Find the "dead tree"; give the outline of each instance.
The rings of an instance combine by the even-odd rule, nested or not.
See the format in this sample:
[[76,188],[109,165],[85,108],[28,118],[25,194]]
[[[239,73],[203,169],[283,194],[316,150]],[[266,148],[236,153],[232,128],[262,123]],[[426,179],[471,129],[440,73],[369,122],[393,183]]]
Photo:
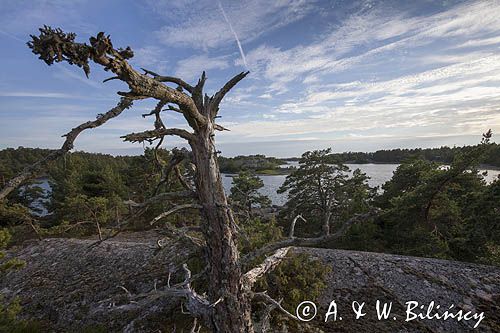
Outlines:
[[[159,193],[142,203],[128,203],[141,209],[154,202],[184,197],[197,200],[197,203],[177,206],[159,216],[153,223],[166,216],[182,209],[199,209],[202,219],[199,229],[203,237],[202,241],[186,234],[184,230],[170,230],[173,236],[187,239],[192,246],[203,247],[207,264],[206,272],[210,288],[206,296],[196,293],[191,286],[192,277],[188,267],[184,265],[185,281],[175,286],[168,286],[161,290],[153,290],[151,295],[140,295],[141,303],[153,298],[165,296],[182,298],[187,309],[196,318],[200,318],[206,327],[215,332],[233,333],[238,332],[249,333],[254,332],[251,314],[251,300],[257,299],[283,312],[290,318],[295,318],[265,293],[254,293],[252,288],[258,278],[274,268],[286,255],[290,245],[305,245],[312,246],[326,240],[325,238],[311,239],[296,238],[291,234],[290,239],[269,245],[249,255],[246,259],[268,256],[260,265],[244,273],[242,269],[243,264],[237,248],[238,231],[233,214],[227,202],[219,169],[215,144],[215,133],[226,129],[216,123],[220,103],[228,92],[240,81],[247,76],[248,72],[242,72],[232,78],[213,97],[203,93],[206,75],[202,74],[196,85],[192,85],[179,78],[160,75],[146,69],[143,74],[131,67],[128,60],[134,56],[130,47],[123,49],[114,47],[109,36],[101,32],[90,38],[90,44],[75,42],[76,35],[45,26],[41,28],[39,36],[33,36],[28,45],[36,55],[48,65],[64,61],[82,68],[88,77],[90,70],[90,63],[94,62],[114,75],[105,81],[119,80],[127,84],[129,91],[117,93],[122,97],[116,106],[106,113],[98,115],[96,120],[86,122],[69,131],[62,147],[39,162],[26,168],[21,174],[10,180],[0,192],[0,201],[17,187],[43,170],[49,162],[70,151],[76,138],[82,131],[100,126],[132,106],[134,100],[153,99],[157,101],[156,107],[149,113],[142,116],[154,116],[154,129],[138,133],[133,133],[123,136],[124,141],[157,143],[158,148],[166,136],[176,136],[186,140],[192,150],[190,154],[177,154],[166,168],[164,182],[173,169],[180,178],[180,173],[177,164],[183,160],[183,156],[189,156],[194,167],[194,187],[186,181],[181,182],[186,190],[175,192]],[[166,127],[160,115],[164,111],[182,113],[191,130]],[[333,239],[338,233],[326,237]]]

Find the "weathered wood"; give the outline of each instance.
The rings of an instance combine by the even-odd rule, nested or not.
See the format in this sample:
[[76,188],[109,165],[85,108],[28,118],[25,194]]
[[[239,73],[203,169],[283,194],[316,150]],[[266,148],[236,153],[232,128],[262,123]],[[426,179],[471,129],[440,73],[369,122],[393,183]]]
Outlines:
[[263,263],[252,269],[243,275],[242,278],[243,287],[247,290],[250,291],[253,285],[254,285],[258,278],[262,277],[265,274],[273,270],[277,266],[278,266],[288,253],[291,248],[287,247],[283,248],[277,250],[273,255],[266,258]]
[[243,259],[244,263],[248,263],[251,262],[257,258],[273,251],[283,248],[292,246],[305,247],[311,247],[318,246],[337,239],[345,235],[348,229],[354,224],[361,223],[374,216],[377,211],[370,211],[372,212],[357,215],[347,221],[340,227],[338,231],[332,234],[327,234],[319,237],[311,238],[306,238],[292,237],[274,242],[266,245],[246,255]]
[[[27,262],[25,268],[0,276],[0,287],[5,299],[15,296],[19,297],[23,310],[22,317],[45,321],[56,332],[79,331],[88,325],[103,324],[108,332],[157,332],[161,323],[172,323],[171,311],[180,309],[179,302],[182,298],[168,296],[162,292],[170,288],[182,288],[182,284],[169,286],[167,282],[169,274],[173,277],[185,277],[181,264],[194,254],[182,243],[166,242],[161,250],[157,250],[156,241],[161,235],[149,232],[128,233],[88,250],[95,240],[55,239],[32,241],[24,246],[9,250],[8,257],[14,256]],[[498,332],[500,317],[498,309],[498,298],[500,294],[500,268],[453,261],[364,252],[309,248],[292,248],[290,254],[306,253],[314,260],[318,260],[326,267],[332,267],[324,282],[326,286],[318,299],[310,299],[318,305],[318,317],[310,323],[326,332]],[[411,300],[426,304],[435,299],[445,310],[453,303],[456,308],[484,311],[485,318],[476,330],[472,330],[473,321],[439,320],[404,321],[404,303]],[[398,320],[377,320],[375,313],[375,303],[378,298],[385,302],[393,301],[393,314],[398,316]],[[322,315],[332,300],[336,300],[343,320],[334,322],[331,318],[326,324]],[[353,317],[350,301],[366,302],[367,316],[357,320]],[[213,308],[217,308],[225,301],[221,301]],[[125,292],[120,286],[125,287],[130,293]],[[294,314],[294,309],[284,308]],[[153,293],[155,285],[158,293]]]
[[[139,142],[160,140],[158,147],[162,144],[164,136],[175,135],[187,140],[192,149],[192,160],[195,166],[195,181],[196,195],[201,206],[202,223],[201,228],[205,239],[210,288],[207,301],[214,306],[208,315],[203,315],[205,324],[214,332],[229,333],[253,333],[250,298],[242,289],[240,261],[237,245],[237,231],[233,214],[227,203],[217,161],[217,152],[215,148],[215,130],[227,130],[214,122],[221,102],[227,93],[239,82],[248,75],[248,72],[239,73],[230,80],[212,97],[203,94],[203,89],[206,79],[205,71],[194,88],[180,78],[165,76],[144,69],[144,74],[139,73],[126,61],[134,56],[132,50],[128,47],[124,49],[115,49],[109,36],[101,32],[89,40],[90,44],[74,42],[76,35],[72,33],[66,34],[61,30],[46,27],[40,28],[40,36],[33,36],[28,45],[37,56],[49,65],[64,61],[82,67],[87,77],[90,72],[89,62],[97,63],[115,75],[110,79],[119,79],[127,84],[130,91],[117,93],[128,100],[152,98],[159,102],[153,111],[142,116],[155,115],[154,129],[139,133],[132,133],[123,137],[125,141]],[[160,116],[163,107],[169,104],[175,104],[166,108],[182,113],[193,132],[176,128],[166,128]],[[178,85],[177,90],[164,83],[173,83]],[[149,200],[141,204],[135,206],[144,207]]]
[[303,220],[304,222],[308,222],[307,221],[303,216],[299,214],[293,220],[291,224],[289,234],[289,238],[293,238],[294,236],[295,227],[296,223],[298,220],[299,219]]
[[109,120],[118,116],[125,110],[131,107],[133,100],[126,98],[122,98],[116,107],[103,114],[97,116],[96,120],[86,122],[74,128],[68,133],[62,136],[66,138],[61,148],[51,153],[41,160],[25,168],[20,174],[9,180],[6,184],[0,191],[0,200],[4,199],[14,190],[25,182],[38,176],[42,172],[43,172],[49,163],[57,159],[73,149],[75,141],[79,134],[83,131],[101,126]]
[[210,301],[222,300],[213,310],[213,325],[208,327],[215,332],[234,332],[249,333],[253,332],[251,317],[251,306],[249,297],[244,291],[240,282],[241,274],[239,259],[239,253],[236,242],[237,232],[236,226],[232,211],[228,205],[218,165],[215,147],[213,123],[209,121],[208,126],[202,130],[198,130],[196,140],[190,142],[193,154],[193,161],[196,166],[195,175],[195,183],[199,201],[203,207],[202,212],[202,229],[207,245],[206,251],[209,269],[209,282],[210,288],[208,296]]
[[171,209],[160,214],[153,219],[150,223],[152,225],[159,221],[160,220],[172,214],[181,210],[188,209],[200,209],[204,206],[202,206],[198,204],[183,204],[174,207]]

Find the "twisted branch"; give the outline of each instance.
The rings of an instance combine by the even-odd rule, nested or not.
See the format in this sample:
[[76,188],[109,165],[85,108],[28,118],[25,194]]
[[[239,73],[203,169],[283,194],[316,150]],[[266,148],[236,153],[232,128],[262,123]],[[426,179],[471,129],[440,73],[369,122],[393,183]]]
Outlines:
[[293,246],[300,247],[313,247],[338,239],[343,236],[352,225],[365,221],[375,215],[377,211],[374,210],[364,214],[359,214],[346,221],[336,233],[326,235],[314,238],[289,238],[265,245],[265,246],[254,251],[248,254],[242,259],[247,263],[265,254],[279,249]]
[[126,109],[130,108],[134,102],[130,99],[122,97],[116,107],[103,114],[99,114],[95,120],[85,122],[74,128],[68,133],[62,136],[66,138],[61,148],[51,153],[46,157],[27,167],[17,176],[9,180],[2,190],[0,192],[0,200],[4,199],[5,197],[23,183],[28,180],[36,177],[47,167],[48,163],[64,155],[68,152],[73,149],[75,141],[79,134],[85,130],[95,128],[101,126],[109,120],[118,116]]
[[157,128],[159,129],[152,130],[142,131],[144,132],[131,133],[121,137],[124,141],[133,142],[142,142],[146,141],[151,142],[162,137],[170,135],[180,137],[190,142],[195,141],[195,136],[191,133],[186,130],[182,129],[174,128]]

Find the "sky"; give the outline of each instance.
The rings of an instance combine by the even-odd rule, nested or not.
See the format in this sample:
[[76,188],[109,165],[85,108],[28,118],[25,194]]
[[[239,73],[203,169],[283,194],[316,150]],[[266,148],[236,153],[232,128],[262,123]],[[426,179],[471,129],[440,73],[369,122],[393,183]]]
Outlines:
[[[110,75],[97,66],[92,66],[89,80],[78,67],[60,63],[49,67],[33,55],[25,43],[44,24],[76,33],[78,41],[85,42],[100,31],[110,34],[115,47],[131,47],[136,54],[130,63],[136,67],[144,67],[164,75],[174,75],[194,84],[204,69],[208,74],[206,88],[211,95],[239,71],[250,70],[250,75],[228,94],[221,106],[219,123],[231,130],[217,133],[217,145],[225,156],[259,153],[279,157],[297,156],[308,150],[332,147],[334,151],[374,151],[378,149],[451,146],[479,143],[482,133],[491,128],[497,143],[500,131],[500,1],[425,1],[366,0],[356,1],[248,0],[244,1],[172,0],[137,1],[133,0],[44,0],[40,1],[0,0],[0,148],[24,146],[29,147],[59,148],[63,141],[62,134],[116,105],[119,98],[115,92],[127,89],[118,80],[102,83]],[[75,149],[119,155],[142,153],[144,147],[140,144],[125,143],[119,137],[126,134],[153,128],[152,119],[140,117],[154,107],[154,101],[140,101],[121,115],[97,129],[85,132],[76,140]],[[187,128],[181,115],[165,112],[163,116],[167,126]],[[172,137],[166,140],[165,148],[183,145],[182,141]]]

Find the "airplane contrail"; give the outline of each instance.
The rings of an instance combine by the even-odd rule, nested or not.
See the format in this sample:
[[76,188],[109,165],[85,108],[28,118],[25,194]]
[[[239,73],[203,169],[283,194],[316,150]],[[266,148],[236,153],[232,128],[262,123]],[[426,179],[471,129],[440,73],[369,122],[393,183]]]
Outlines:
[[248,65],[247,64],[245,55],[240,41],[237,34],[231,24],[228,18],[220,0],[218,2],[218,4],[220,9],[225,20],[233,34],[237,43],[241,56],[243,62],[245,67],[248,69]]
[[5,31],[1,30],[0,29],[0,33],[6,35],[8,37],[21,42],[25,44],[26,42],[25,40],[21,39],[14,35]]

